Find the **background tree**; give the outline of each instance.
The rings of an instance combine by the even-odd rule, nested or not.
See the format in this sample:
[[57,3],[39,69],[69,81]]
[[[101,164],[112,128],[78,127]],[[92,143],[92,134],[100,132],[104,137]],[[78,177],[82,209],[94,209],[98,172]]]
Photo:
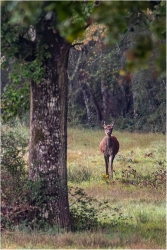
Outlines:
[[[143,88],[147,85],[147,81],[151,83],[150,87],[154,84],[157,86],[156,93],[162,97],[160,106],[165,104],[165,96],[162,94],[165,93],[165,86],[159,87],[165,80],[165,75],[162,73],[157,76],[159,70],[163,71],[165,63],[159,53],[159,51],[163,51],[165,47],[165,38],[161,39],[156,38],[155,43],[151,40],[155,35],[150,28],[155,21],[158,10],[156,7],[155,12],[147,11],[144,19],[132,18],[127,27],[127,31],[123,34],[119,34],[119,40],[116,45],[108,46],[105,44],[104,35],[104,25],[103,28],[103,34],[100,30],[101,25],[95,25],[88,28],[93,32],[88,32],[83,43],[84,48],[87,52],[80,61],[78,73],[84,71],[86,83],[93,92],[95,98],[92,98],[89,94],[89,114],[92,114],[92,118],[91,125],[98,125],[99,123],[96,119],[96,111],[94,103],[95,99],[101,112],[103,120],[109,119],[109,120],[117,118],[117,126],[123,129],[150,131],[164,131],[165,123],[159,116],[158,106],[154,106],[152,111],[146,103],[145,108],[146,113],[143,112],[145,100]],[[76,120],[80,119],[80,123],[89,123],[90,118],[87,120],[83,111],[84,105],[81,92],[77,89],[80,87],[76,85],[77,79],[77,73],[75,78],[69,80],[72,82],[73,89],[71,98],[77,110],[81,109],[80,115],[76,115]],[[149,42],[149,52],[147,49],[143,51],[139,57],[131,56],[135,53],[139,53],[141,44],[136,40],[136,36],[140,40],[142,36],[144,43],[147,48],[147,42]],[[77,62],[77,51],[71,50],[70,58],[69,71],[73,72],[75,65],[71,61]],[[163,65],[159,68],[156,64],[157,60],[163,61]],[[165,13],[161,13],[162,15],[160,19],[165,17]],[[134,70],[137,66],[141,69],[138,71]],[[165,110],[163,109],[163,115],[160,117],[165,117]],[[152,103],[151,96],[150,94],[148,100]],[[139,109],[136,114],[136,109],[137,105]],[[149,72],[146,77],[145,71]],[[153,118],[148,119],[148,115]],[[131,67],[132,72],[128,71]],[[139,106],[139,98],[141,104]]]

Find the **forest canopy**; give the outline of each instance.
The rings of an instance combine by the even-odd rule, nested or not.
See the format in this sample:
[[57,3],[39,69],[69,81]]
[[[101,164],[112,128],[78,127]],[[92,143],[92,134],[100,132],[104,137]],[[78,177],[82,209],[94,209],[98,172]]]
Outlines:
[[6,87],[2,97],[3,116],[6,121],[16,115],[21,116],[25,110],[29,110],[29,83],[32,79],[38,82],[44,77],[45,71],[45,67],[42,62],[44,55],[48,58],[50,57],[47,46],[43,40],[41,31],[38,32],[38,27],[44,28],[44,20],[49,23],[50,27],[54,29],[58,29],[61,35],[65,37],[72,45],[70,51],[68,72],[69,82],[69,96],[68,100],[69,110],[69,124],[82,124],[90,126],[97,126],[103,118],[109,120],[117,118],[119,129],[141,130],[146,131],[150,125],[152,131],[164,131],[165,127],[165,96],[166,44],[166,6],[165,1],[134,1],[109,1],[64,1],[60,2],[54,1],[31,1],[27,2],[21,1],[12,1],[8,2],[2,1],[1,5],[2,13],[2,67],[5,68],[2,78],[2,88],[8,81],[11,85]]

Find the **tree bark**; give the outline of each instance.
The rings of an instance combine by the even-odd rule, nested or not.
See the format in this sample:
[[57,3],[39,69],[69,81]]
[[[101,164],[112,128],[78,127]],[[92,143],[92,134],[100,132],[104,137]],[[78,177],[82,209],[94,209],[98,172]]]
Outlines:
[[103,120],[105,121],[106,120],[107,110],[108,95],[106,86],[103,79],[102,81],[101,79],[101,89],[103,104]]
[[30,132],[29,163],[29,178],[34,181],[38,181],[41,177],[45,180],[47,192],[46,196],[47,198],[46,211],[56,225],[61,228],[70,229],[70,219],[67,184],[67,104],[68,84],[67,67],[68,57],[70,45],[60,36],[58,32],[54,32],[51,28],[46,30],[45,43],[49,46],[48,50],[51,55],[51,58],[45,59],[46,71],[46,77],[40,83],[32,82],[31,85],[31,99]]
[[90,97],[88,93],[86,84],[81,82],[80,83],[80,84],[82,91],[84,99],[86,109],[87,115],[88,123],[91,127],[92,119],[90,105]]
[[90,86],[87,86],[87,87],[92,98],[93,103],[96,111],[97,123],[98,125],[101,124],[102,120],[102,116],[101,112],[100,107],[97,100],[94,92]]

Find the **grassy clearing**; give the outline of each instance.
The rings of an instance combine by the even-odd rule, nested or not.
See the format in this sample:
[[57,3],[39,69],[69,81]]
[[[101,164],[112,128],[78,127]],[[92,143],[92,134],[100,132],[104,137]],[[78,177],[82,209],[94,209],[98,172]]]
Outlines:
[[[130,237],[126,240],[120,236],[118,232],[114,232],[111,234],[105,234],[101,232],[91,233],[83,232],[85,233],[68,233],[53,235],[44,234],[36,232],[29,234],[22,232],[15,232],[15,234],[5,234],[3,237],[3,241],[6,249],[63,249],[97,249],[101,248],[118,249],[122,248],[122,249],[126,248],[135,249],[157,249],[158,245],[153,243],[148,240],[142,239],[139,235],[132,233]],[[12,241],[12,246],[11,244]]]
[[[158,248],[165,247],[166,216],[165,203],[165,182],[155,177],[157,171],[160,173],[165,171],[165,161],[166,151],[165,136],[161,134],[144,134],[123,132],[123,133],[115,131],[114,134],[118,139],[120,143],[120,150],[115,159],[114,164],[114,168],[115,172],[113,180],[107,180],[103,179],[103,174],[105,174],[105,170],[103,156],[99,151],[99,143],[104,135],[104,131],[89,130],[69,129],[68,143],[68,163],[69,185],[82,187],[86,193],[102,202],[106,201],[120,212],[116,215],[111,211],[106,209],[103,213],[99,215],[99,220],[102,220],[109,229],[109,235],[118,230],[127,243],[133,234],[134,239],[139,237],[141,242],[146,241],[149,247],[150,242],[158,244]],[[132,175],[134,169],[137,174]],[[126,247],[124,242],[123,247]]]
[[[114,165],[115,175],[114,180],[119,177],[123,170],[129,167],[133,168],[137,171],[142,175],[145,176],[149,175],[151,170],[153,172],[160,168],[161,168],[162,163],[164,167],[165,154],[166,150],[165,143],[165,136],[160,134],[141,134],[133,133],[133,134],[126,132],[127,133],[114,132],[115,136],[119,139],[120,145],[120,149],[114,161]],[[99,150],[99,143],[104,135],[104,131],[97,131],[80,129],[69,129],[68,142],[68,160],[69,182],[71,181],[74,182],[78,180],[81,185],[84,185],[79,178],[81,178],[81,172],[82,176],[87,181],[86,186],[90,181],[92,183],[94,180],[96,183],[102,181],[102,176],[105,172],[103,156]]]
[[[6,232],[2,234],[2,248],[9,249],[29,249],[88,248],[100,248],[159,249],[166,249],[165,243],[166,235],[165,182],[164,178],[166,150],[165,136],[161,134],[143,134],[114,131],[114,134],[118,139],[120,143],[120,150],[114,161],[114,169],[115,171],[113,180],[104,179],[105,170],[103,156],[99,150],[99,143],[104,135],[104,131],[72,128],[68,129],[68,182],[69,186],[74,188],[78,187],[84,189],[87,195],[96,199],[103,204],[106,204],[99,213],[97,218],[101,226],[90,232],[86,231],[69,233],[57,233],[57,231],[52,231],[44,233],[36,232],[26,233],[26,231]],[[74,200],[69,195],[70,205]],[[96,202],[93,207],[99,209]]]

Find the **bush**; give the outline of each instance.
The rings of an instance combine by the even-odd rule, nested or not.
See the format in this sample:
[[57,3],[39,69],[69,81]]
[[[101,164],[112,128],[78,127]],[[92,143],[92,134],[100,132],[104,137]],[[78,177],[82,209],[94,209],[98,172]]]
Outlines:
[[[92,231],[105,228],[105,230],[109,227],[119,226],[123,221],[123,224],[129,226],[128,222],[127,221],[128,218],[122,214],[122,212],[120,208],[116,208],[113,204],[112,207],[107,200],[102,202],[99,202],[98,200],[91,197],[86,194],[83,189],[77,187],[75,188],[71,187],[69,191],[70,201],[70,212],[72,228],[72,231],[83,231],[88,230]],[[110,211],[110,215],[106,213],[106,211]]]
[[45,183],[42,179],[36,182],[30,181],[28,178],[27,163],[25,159],[25,155],[28,149],[28,140],[26,136],[22,134],[22,130],[18,131],[15,127],[9,128],[5,126],[2,130],[2,148],[1,155],[2,153],[1,176],[2,179],[1,184],[2,190],[1,209],[2,215],[1,219],[1,223],[2,229],[8,228],[10,230],[16,227],[34,229],[45,228],[48,224],[42,212],[45,204],[46,196],[44,187]]
[[10,204],[14,202],[18,202],[18,201],[22,195],[23,190],[22,188],[24,183],[27,179],[28,175],[26,168],[27,163],[26,162],[24,158],[24,157],[27,152],[28,141],[27,139],[11,129],[5,128],[7,129],[2,129],[1,140],[2,144],[1,157],[1,165],[2,183],[1,181],[2,187],[2,203],[4,202],[8,204]]
[[151,173],[145,176],[144,176],[138,171],[132,167],[130,166],[128,166],[128,168],[124,170],[122,170],[122,175],[120,179],[120,180],[122,183],[131,184],[137,186],[139,185],[141,187],[147,187],[147,186],[152,188],[165,190],[166,184],[166,174],[165,165],[165,161],[161,162],[159,163],[161,163],[160,166],[157,166],[157,171]]
[[[13,223],[18,223],[18,219],[20,216],[20,211],[26,209],[23,205],[25,206],[26,192],[24,188],[24,184],[28,177],[28,174],[26,168],[26,162],[24,158],[27,151],[28,142],[27,138],[24,137],[19,133],[7,127],[2,128],[1,140],[2,144],[1,157],[2,161],[1,162],[1,185],[2,191],[1,200],[2,210],[1,208],[2,214],[2,228],[7,226],[10,227]],[[17,219],[15,218],[15,214],[17,214]],[[18,210],[19,207],[19,212]]]
[[72,228],[73,231],[84,230],[90,230],[95,229],[98,225],[98,211],[93,204],[98,202],[94,199],[86,195],[86,194],[83,190],[79,188],[74,188],[76,189],[71,188],[70,190],[70,194],[73,199],[72,199],[70,207],[70,214],[71,218]]

